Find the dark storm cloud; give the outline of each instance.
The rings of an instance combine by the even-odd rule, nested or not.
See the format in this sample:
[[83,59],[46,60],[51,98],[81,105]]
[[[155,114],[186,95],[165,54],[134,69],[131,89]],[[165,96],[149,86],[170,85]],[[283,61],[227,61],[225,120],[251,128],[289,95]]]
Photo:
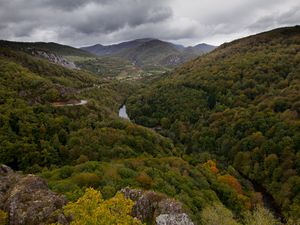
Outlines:
[[135,1],[123,0],[123,1],[112,3],[106,5],[102,5],[92,4],[87,7],[82,16],[82,11],[78,11],[78,18],[70,22],[76,30],[80,32],[88,34],[95,33],[110,33],[121,29],[127,26],[130,28],[138,26],[144,24],[154,23],[158,23],[167,19],[172,16],[172,10],[168,7],[153,4],[145,3],[141,1]]
[[100,43],[104,44],[137,38],[150,37],[176,41],[186,44],[205,41],[216,44],[249,34],[281,26],[300,24],[300,0],[243,0],[200,0],[99,0],[0,0],[0,38],[5,39],[23,41],[52,41],[79,46]]
[[283,13],[271,14],[263,17],[258,20],[250,26],[248,27],[252,30],[262,29],[266,27],[278,26],[288,24],[300,24],[300,5],[299,5]]
[[83,6],[92,2],[97,2],[103,4],[105,4],[109,2],[109,0],[72,0],[44,0],[46,6],[50,6],[50,7],[62,10],[66,10],[67,11],[75,9]]
[[[0,10],[0,38],[32,40],[36,41],[40,39],[44,41],[49,41],[53,39],[53,41],[65,42],[78,45],[84,40],[94,40],[98,37],[97,43],[102,40],[104,35],[110,35],[113,33],[125,28],[129,30],[135,27],[147,24],[156,24],[166,20],[172,16],[172,11],[170,7],[163,3],[169,1],[151,0],[153,1],[139,0],[29,0],[0,0],[1,5]],[[104,37],[104,41],[107,41],[108,37]]]

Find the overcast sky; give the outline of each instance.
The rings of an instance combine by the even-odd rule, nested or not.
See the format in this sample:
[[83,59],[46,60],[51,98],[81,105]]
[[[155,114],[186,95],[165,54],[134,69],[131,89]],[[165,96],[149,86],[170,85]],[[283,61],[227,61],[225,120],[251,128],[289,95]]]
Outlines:
[[79,47],[98,43],[109,44],[139,38],[150,37],[187,45],[192,45],[204,42],[216,45],[241,37],[278,27],[300,24],[300,0],[0,0],[0,39],[23,41],[36,41],[57,42]]

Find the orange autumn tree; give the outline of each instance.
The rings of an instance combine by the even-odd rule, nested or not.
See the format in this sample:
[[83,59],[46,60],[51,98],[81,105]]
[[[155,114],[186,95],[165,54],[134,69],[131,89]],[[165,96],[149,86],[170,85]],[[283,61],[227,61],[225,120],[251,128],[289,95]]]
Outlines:
[[243,192],[242,187],[240,183],[234,176],[227,174],[223,175],[219,175],[217,179],[222,183],[226,184],[236,191],[237,193],[237,197],[240,203],[241,201],[246,209],[251,209],[252,205],[250,200],[249,197],[245,196]]
[[215,162],[211,160],[208,160],[207,162],[203,164],[204,166],[209,168],[212,173],[217,174],[219,171]]
[[240,183],[235,177],[228,174],[224,174],[226,175],[222,175],[218,177],[218,180],[223,183],[227,184],[231,187],[237,191],[237,193],[242,194],[243,194],[242,187]]

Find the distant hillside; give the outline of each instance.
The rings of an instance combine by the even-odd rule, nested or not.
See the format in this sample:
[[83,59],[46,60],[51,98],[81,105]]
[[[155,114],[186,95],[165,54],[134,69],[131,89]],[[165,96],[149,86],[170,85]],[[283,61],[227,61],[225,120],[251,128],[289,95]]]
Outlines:
[[[128,80],[139,79],[145,76],[154,74],[155,73],[162,73],[166,70],[152,71],[151,74],[143,70],[137,65],[136,65],[126,58],[119,57],[101,56],[97,56],[93,54],[80,49],[75,48],[70,46],[63,45],[55,43],[33,42],[22,42],[0,41],[0,46],[15,51],[23,52],[31,55],[32,56],[41,58],[58,65],[71,69],[81,69],[89,71],[103,78],[123,80]],[[124,43],[124,48],[126,47]]]
[[15,51],[21,51],[29,54],[35,56],[45,59],[52,63],[72,69],[80,69],[75,65],[74,61],[80,59],[86,59],[95,58],[96,56],[88,52],[69,46],[59,44],[55,43],[35,42],[15,42],[0,40],[0,46],[11,49]]
[[128,60],[123,58],[117,57],[101,56],[103,57],[91,58],[86,60],[76,61],[76,64],[79,68],[87,70],[101,77],[105,78],[121,80],[132,80],[139,79],[147,75],[147,73],[140,68],[134,65]]
[[120,44],[115,44],[106,46],[99,44],[93,46],[83,47],[81,49],[92,53],[100,56],[117,54],[121,51],[125,50],[126,49],[132,49],[137,47],[146,42],[153,40],[153,39],[148,38],[146,39],[139,39],[131,41],[119,43]]
[[189,50],[195,54],[199,55],[203,54],[208,53],[214,50],[217,46],[214,46],[203,43],[190,47],[185,48],[185,52],[187,50]]
[[129,60],[133,63],[137,65],[147,69],[164,68],[164,67],[171,68],[179,65],[195,57],[208,52],[214,49],[214,46],[210,46],[205,44],[198,45],[194,47],[190,47],[186,48],[181,45],[176,45],[172,43],[150,38],[143,39],[139,39],[135,40],[112,45],[106,46],[99,44],[92,46],[80,48],[91,53],[95,54],[99,56],[112,56],[124,58]]
[[16,50],[28,51],[32,49],[47,51],[54,53],[61,56],[73,56],[90,57],[94,57],[96,56],[88,52],[69,46],[51,42],[48,43],[44,42],[16,42],[10,41],[0,40],[0,46],[3,47],[8,47],[13,49]]

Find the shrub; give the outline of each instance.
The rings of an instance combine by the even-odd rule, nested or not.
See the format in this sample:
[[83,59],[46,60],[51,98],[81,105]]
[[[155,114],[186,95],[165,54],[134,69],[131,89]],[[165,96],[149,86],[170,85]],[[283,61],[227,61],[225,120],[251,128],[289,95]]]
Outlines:
[[216,225],[214,224],[223,225],[240,225],[233,219],[233,215],[231,211],[222,205],[220,204],[213,204],[215,205],[205,207],[201,212],[200,214],[202,222],[201,224],[206,225]]
[[136,179],[140,184],[143,188],[148,189],[150,189],[153,183],[153,181],[150,176],[145,173],[146,172],[141,172],[136,178]]
[[72,181],[80,187],[95,187],[95,188],[99,186],[100,184],[101,179],[97,174],[88,172],[83,172],[85,173],[76,174],[76,175],[72,177]]
[[123,178],[131,178],[136,176],[137,174],[135,171],[129,168],[120,168],[118,171],[119,175]]
[[59,171],[59,176],[62,180],[63,179],[70,177],[72,175],[73,171],[72,167],[68,166],[66,166],[62,167]]
[[251,213],[253,214],[248,213],[245,218],[245,225],[276,225],[280,224],[268,210],[260,206],[259,206]]

